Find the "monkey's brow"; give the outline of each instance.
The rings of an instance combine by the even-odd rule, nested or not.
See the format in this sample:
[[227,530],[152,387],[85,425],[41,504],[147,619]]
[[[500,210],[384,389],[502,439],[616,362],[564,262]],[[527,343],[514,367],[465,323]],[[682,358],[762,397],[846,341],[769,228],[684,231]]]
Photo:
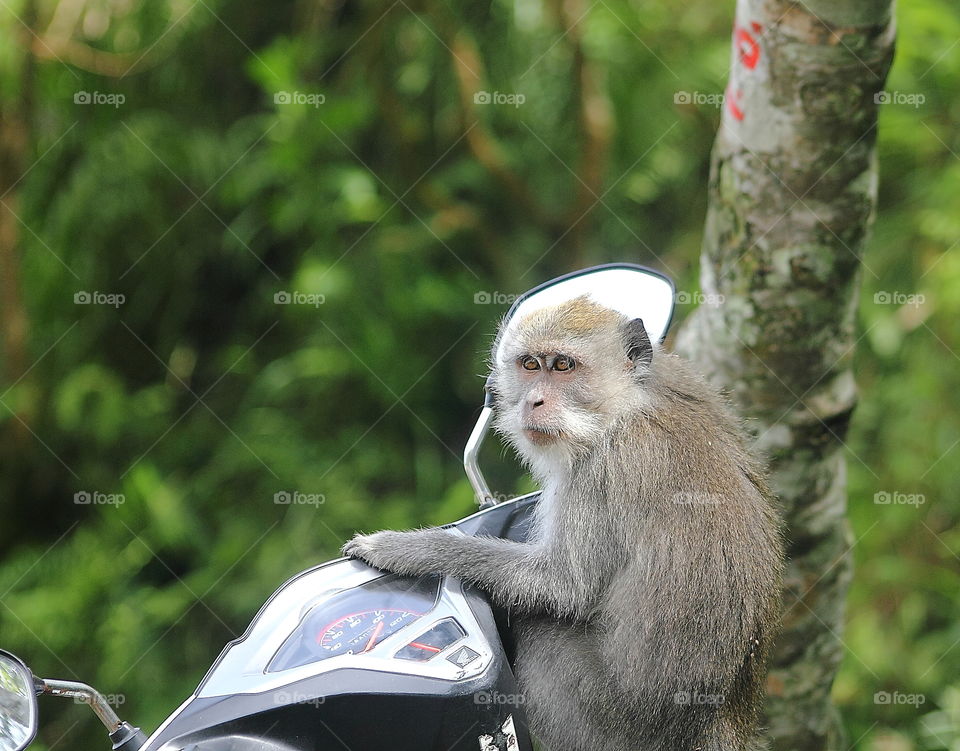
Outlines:
[[516,359],[521,360],[526,357],[530,356],[547,361],[551,361],[561,357],[566,357],[575,361],[580,362],[580,358],[571,352],[563,350],[539,350],[520,353]]

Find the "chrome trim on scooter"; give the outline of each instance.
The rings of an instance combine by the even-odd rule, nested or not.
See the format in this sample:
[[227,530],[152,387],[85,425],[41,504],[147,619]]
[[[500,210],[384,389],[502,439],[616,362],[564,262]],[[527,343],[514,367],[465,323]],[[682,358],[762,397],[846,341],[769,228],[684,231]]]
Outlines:
[[56,696],[75,698],[79,702],[88,704],[109,732],[115,731],[122,723],[103,695],[87,684],[71,681],[44,679],[38,679],[37,684],[41,693]]
[[493,417],[493,407],[485,403],[482,411],[474,428],[469,437],[464,450],[464,470],[473,489],[480,508],[482,509],[493,506],[496,502],[490,489],[478,466],[478,456],[479,450],[488,431]]

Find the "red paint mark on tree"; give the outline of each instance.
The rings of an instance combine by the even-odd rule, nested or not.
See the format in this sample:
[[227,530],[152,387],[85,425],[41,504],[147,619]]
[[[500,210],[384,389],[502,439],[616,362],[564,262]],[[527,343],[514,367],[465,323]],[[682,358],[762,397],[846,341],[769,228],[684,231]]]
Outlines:
[[762,50],[758,39],[763,27],[757,22],[751,21],[748,28],[735,23],[733,31],[733,43],[738,64],[731,73],[731,78],[725,93],[725,102],[727,110],[736,121],[743,121],[747,112],[743,104],[743,89],[736,84],[737,78],[740,73],[740,66],[747,70],[754,70],[761,58]]
[[739,60],[745,67],[752,70],[756,67],[761,55],[761,49],[759,43],[754,37],[749,30],[737,25],[734,32],[734,38]]
[[738,90],[734,93],[732,88],[732,84],[729,84],[725,92],[725,103],[730,114],[738,121],[742,121],[745,116],[745,112],[739,107],[738,101],[742,96],[742,90]]

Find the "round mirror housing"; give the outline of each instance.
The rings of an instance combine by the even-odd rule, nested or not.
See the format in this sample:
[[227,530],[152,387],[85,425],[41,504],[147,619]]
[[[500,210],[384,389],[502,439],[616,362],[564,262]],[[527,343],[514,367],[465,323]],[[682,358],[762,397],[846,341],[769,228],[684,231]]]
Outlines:
[[[599,305],[620,312],[630,320],[640,318],[651,341],[660,342],[665,336],[673,316],[675,291],[672,281],[664,275],[637,264],[616,263],[592,267],[555,278],[530,290],[519,297],[508,311],[500,342],[510,338],[513,328],[522,320],[535,311],[556,306],[585,295]],[[498,345],[495,355],[497,360],[501,360],[501,344]]]
[[0,650],[0,751],[22,751],[32,742],[37,732],[38,718],[36,691],[32,673],[22,661],[11,653]]

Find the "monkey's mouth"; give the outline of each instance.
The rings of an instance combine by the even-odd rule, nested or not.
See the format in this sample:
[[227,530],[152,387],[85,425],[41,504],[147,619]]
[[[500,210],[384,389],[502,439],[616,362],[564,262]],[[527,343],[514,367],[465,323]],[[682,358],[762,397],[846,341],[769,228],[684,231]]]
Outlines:
[[561,430],[553,428],[549,428],[541,426],[525,425],[523,431],[526,437],[533,443],[537,445],[545,445],[560,439],[563,434]]

